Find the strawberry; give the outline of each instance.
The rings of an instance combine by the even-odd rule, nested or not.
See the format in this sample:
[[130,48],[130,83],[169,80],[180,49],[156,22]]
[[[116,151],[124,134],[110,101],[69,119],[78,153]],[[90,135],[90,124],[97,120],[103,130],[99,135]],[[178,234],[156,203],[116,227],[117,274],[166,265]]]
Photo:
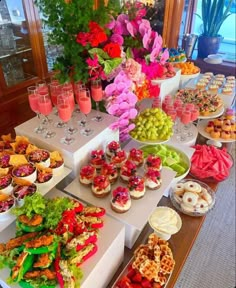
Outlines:
[[151,282],[147,279],[143,279],[141,283],[142,287],[145,288],[152,288],[152,286]]
[[131,281],[127,276],[123,276],[118,282],[116,285],[117,287],[122,288],[131,288]]
[[135,288],[142,288],[142,286],[140,284],[136,283],[132,283],[130,287]]
[[128,268],[128,272],[126,276],[131,279],[136,273],[135,269],[133,269],[131,265],[129,266],[132,268]]
[[138,272],[132,277],[132,281],[135,282],[141,282],[142,280],[142,275]]

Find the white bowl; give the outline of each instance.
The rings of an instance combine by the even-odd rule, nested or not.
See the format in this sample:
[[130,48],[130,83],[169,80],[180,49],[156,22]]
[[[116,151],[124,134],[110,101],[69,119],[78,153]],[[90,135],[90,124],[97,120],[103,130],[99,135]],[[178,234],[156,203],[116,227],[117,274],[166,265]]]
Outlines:
[[171,235],[175,234],[180,230],[182,226],[182,222],[181,218],[178,213],[174,210],[168,207],[162,206],[155,208],[155,210],[150,215],[148,220],[149,224],[156,234],[161,238],[165,240],[169,240],[171,236]]
[[[20,165],[14,168],[13,167],[12,173],[13,177],[20,179],[26,180],[32,183],[36,181],[37,177],[37,171],[36,167],[32,164],[31,163],[27,163],[27,164]],[[21,176],[17,175],[16,172],[17,169],[24,169],[24,166],[26,169],[29,164],[34,170],[33,173],[29,174],[31,175]]]
[[222,56],[217,54],[211,54],[206,58],[204,58],[204,61],[210,64],[221,64],[223,60]]
[[5,175],[0,177],[0,181],[1,181],[7,177],[7,181],[8,180],[11,180],[9,184],[7,184],[9,185],[5,187],[1,189],[0,188],[0,192],[1,194],[10,195],[13,189],[12,183],[12,179],[13,178],[9,179],[8,178],[12,176],[6,175]]
[[52,169],[54,177],[55,176],[57,176],[62,174],[64,169],[64,161],[63,164],[60,166],[55,168],[49,167]]
[[[44,149],[38,149],[36,150],[35,150],[30,153],[29,153],[28,157],[28,161],[33,164],[39,164],[45,167],[49,167],[50,165],[50,152]],[[42,154],[43,153],[47,155],[47,158],[41,161],[39,161],[39,159]],[[35,161],[29,158],[33,157],[32,156],[32,154],[35,154],[35,159],[36,159]]]
[[10,196],[5,200],[0,201],[1,205],[0,203],[0,206],[2,206],[1,204],[4,202],[12,201],[13,204],[9,207],[9,209],[3,212],[0,212],[0,221],[4,220],[13,214],[11,214],[11,210],[15,205],[15,198],[12,196]]

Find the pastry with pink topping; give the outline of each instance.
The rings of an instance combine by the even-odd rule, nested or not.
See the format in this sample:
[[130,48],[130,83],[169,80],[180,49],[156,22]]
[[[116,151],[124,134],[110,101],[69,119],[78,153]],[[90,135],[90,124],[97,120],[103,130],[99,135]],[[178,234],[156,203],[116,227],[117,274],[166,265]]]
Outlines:
[[118,213],[124,213],[128,211],[130,209],[131,205],[131,200],[129,191],[126,187],[118,186],[117,188],[112,191],[111,206],[112,210]]
[[128,182],[128,186],[127,186],[129,190],[131,198],[134,199],[138,199],[143,197],[145,193],[146,189],[145,188],[145,178],[138,175],[135,175],[130,177]]
[[79,181],[83,184],[88,185],[92,183],[93,179],[96,175],[96,168],[90,165],[85,165],[87,166],[82,167],[80,171],[79,177]]
[[145,186],[150,189],[153,190],[154,190],[158,189],[161,185],[162,182],[161,175],[160,171],[149,168],[145,174],[144,176],[145,178]]
[[106,148],[106,155],[109,157],[111,157],[116,154],[117,151],[121,150],[121,148],[119,142],[115,141],[111,141],[110,144],[109,142]]
[[119,150],[121,151],[117,151],[115,155],[112,156],[110,162],[114,164],[117,168],[121,168],[124,163],[125,163],[127,159],[127,155],[125,151],[123,150]]
[[142,165],[144,161],[143,151],[139,149],[133,148],[129,151],[128,160],[129,160],[136,164],[138,166]]
[[103,150],[93,150],[91,153],[91,155],[90,164],[97,169],[100,169],[105,162],[106,162],[105,155]]
[[103,175],[98,175],[94,177],[92,185],[92,191],[95,196],[99,198],[102,198],[106,196],[110,193],[111,187],[110,181],[109,181],[107,176]]
[[111,163],[104,163],[101,169],[101,175],[103,175],[107,176],[111,184],[113,184],[117,179],[119,175],[118,176],[117,166],[116,168],[115,164]]
[[149,170],[147,169],[151,168],[155,170],[160,171],[162,168],[162,161],[160,157],[155,155],[150,154],[147,158],[145,164],[145,170]]
[[122,180],[127,181],[128,181],[130,177],[136,175],[137,167],[132,161],[128,160],[122,165],[120,172],[120,176]]

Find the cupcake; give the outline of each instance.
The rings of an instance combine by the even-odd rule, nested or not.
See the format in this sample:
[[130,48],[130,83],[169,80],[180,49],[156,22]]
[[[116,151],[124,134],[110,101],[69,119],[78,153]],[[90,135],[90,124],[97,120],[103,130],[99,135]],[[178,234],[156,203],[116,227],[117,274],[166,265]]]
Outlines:
[[139,149],[133,148],[129,151],[128,160],[132,161],[135,165],[139,166],[143,164],[144,160],[143,151]]
[[110,193],[111,187],[110,181],[109,181],[107,176],[103,175],[98,175],[94,177],[92,184],[92,189],[93,195],[99,198],[105,197],[106,196]]
[[111,205],[111,209],[116,212],[119,213],[124,213],[128,211],[131,207],[131,201],[130,197],[129,190],[125,187],[118,186],[117,188],[112,191]]
[[85,165],[87,166],[82,167],[79,174],[79,181],[83,184],[88,185],[92,183],[94,178],[96,175],[96,168],[90,165]]
[[216,73],[215,78],[225,78],[225,75],[223,74],[217,74]]
[[115,141],[113,141],[109,143],[108,144],[106,148],[106,154],[109,158],[110,157],[116,154],[117,151],[121,150],[121,148],[119,142]]
[[212,85],[214,84],[210,85],[209,84],[208,90],[210,93],[217,94],[218,92],[218,85]]
[[104,163],[101,169],[100,174],[103,175],[107,176],[111,184],[112,184],[116,181],[118,177],[118,173],[117,168],[113,163]]
[[121,150],[117,151],[115,155],[112,156],[110,162],[114,164],[117,168],[121,168],[123,164],[124,164],[127,159],[127,155],[125,151],[124,150]]
[[155,170],[151,168],[152,169],[148,169],[144,176],[145,178],[145,186],[150,189],[153,190],[158,189],[161,185],[162,181],[160,171]]
[[144,168],[147,170],[150,168],[152,168],[154,170],[160,171],[162,168],[162,161],[160,157],[158,156],[157,156],[150,154],[147,158],[145,162]]
[[231,95],[233,93],[233,89],[229,87],[223,87],[222,90],[222,94],[227,95]]
[[212,83],[212,85],[216,85],[220,88],[222,85],[223,81],[219,80],[213,80]]
[[213,120],[214,125],[217,126],[222,126],[223,124],[223,118],[217,118]]
[[130,177],[136,175],[137,167],[132,161],[128,160],[122,165],[120,172],[120,176],[122,180],[127,181],[128,181]]
[[200,82],[200,81],[196,84],[196,88],[200,90],[205,90],[207,85],[205,82]]
[[215,75],[211,72],[206,72],[203,74],[208,76],[213,77]]
[[90,164],[97,169],[100,169],[105,162],[106,161],[105,159],[105,155],[103,150],[93,150],[91,153],[91,155]]
[[138,199],[143,197],[145,193],[145,178],[138,175],[135,175],[130,177],[128,182],[128,186],[127,186],[130,193],[131,198],[134,199]]

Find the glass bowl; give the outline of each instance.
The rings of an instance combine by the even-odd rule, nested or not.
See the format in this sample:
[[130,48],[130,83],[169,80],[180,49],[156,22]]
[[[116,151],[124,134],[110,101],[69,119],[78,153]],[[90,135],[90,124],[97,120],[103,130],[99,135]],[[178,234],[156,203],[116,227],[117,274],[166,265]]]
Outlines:
[[192,216],[204,216],[214,207],[215,203],[215,194],[213,190],[206,184],[200,181],[193,179],[185,179],[180,181],[173,186],[170,191],[170,198],[173,205],[177,210],[185,214]]

